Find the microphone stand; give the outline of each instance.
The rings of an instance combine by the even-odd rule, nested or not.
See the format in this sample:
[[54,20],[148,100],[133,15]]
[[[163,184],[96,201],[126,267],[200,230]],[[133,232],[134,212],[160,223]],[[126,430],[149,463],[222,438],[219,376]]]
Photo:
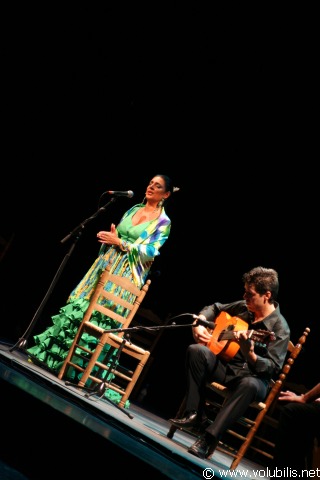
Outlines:
[[82,234],[83,230],[88,223],[95,218],[102,212],[103,212],[108,208],[110,204],[115,202],[116,197],[112,197],[110,201],[106,204],[100,208],[92,215],[86,219],[78,225],[66,236],[61,240],[62,245],[71,238],[75,239],[74,240],[69,250],[65,256],[58,269],[52,281],[46,294],[38,308],[28,327],[24,333],[19,339],[9,350],[11,352],[17,348],[21,349],[25,349],[27,345],[27,341],[31,333],[37,322],[39,317],[43,310],[59,278],[76,245]]

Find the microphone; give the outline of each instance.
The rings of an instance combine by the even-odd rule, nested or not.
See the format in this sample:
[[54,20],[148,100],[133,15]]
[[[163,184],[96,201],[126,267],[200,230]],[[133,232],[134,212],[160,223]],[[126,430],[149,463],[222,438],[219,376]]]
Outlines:
[[215,328],[215,324],[212,322],[205,320],[198,316],[193,314],[192,317],[197,320],[197,325],[201,325],[206,327],[212,330]]
[[128,191],[109,191],[105,192],[111,195],[118,196],[125,196],[129,198],[132,198],[134,196],[134,192],[130,190]]

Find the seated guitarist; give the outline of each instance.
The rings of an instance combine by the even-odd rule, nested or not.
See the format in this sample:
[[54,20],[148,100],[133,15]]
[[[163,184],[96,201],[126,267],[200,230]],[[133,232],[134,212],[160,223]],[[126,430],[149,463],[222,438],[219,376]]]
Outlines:
[[[290,334],[290,330],[287,322],[280,312],[279,305],[276,301],[279,288],[278,273],[272,268],[256,267],[243,275],[244,291],[243,300],[227,304],[215,303],[202,309],[192,327],[195,343],[188,347],[186,357],[186,370],[187,381],[186,404],[183,418],[170,419],[171,423],[178,428],[188,428],[199,425],[203,419],[205,398],[205,387],[207,383],[215,381],[226,385],[231,392],[212,424],[207,427],[201,437],[188,449],[189,453],[203,459],[211,457],[221,436],[236,420],[242,416],[253,401],[263,401],[268,393],[270,380],[278,374],[285,360]],[[265,342],[253,341],[256,332],[265,334]],[[215,338],[215,328],[209,332],[207,328],[208,322],[217,327],[218,333]],[[229,340],[221,340],[222,329],[229,334]],[[224,315],[225,329],[221,328],[220,315]],[[226,351],[225,344],[233,345],[234,351]],[[270,332],[270,343],[267,337]]]

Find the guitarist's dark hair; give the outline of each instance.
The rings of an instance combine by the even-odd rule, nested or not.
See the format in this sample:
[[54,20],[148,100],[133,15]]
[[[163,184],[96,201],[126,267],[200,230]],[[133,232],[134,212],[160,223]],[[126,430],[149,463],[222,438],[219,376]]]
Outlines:
[[261,295],[266,293],[268,291],[272,292],[269,301],[270,304],[273,304],[277,298],[279,289],[278,273],[273,269],[259,266],[252,269],[248,272],[244,274],[242,278],[243,282],[254,286],[257,293]]

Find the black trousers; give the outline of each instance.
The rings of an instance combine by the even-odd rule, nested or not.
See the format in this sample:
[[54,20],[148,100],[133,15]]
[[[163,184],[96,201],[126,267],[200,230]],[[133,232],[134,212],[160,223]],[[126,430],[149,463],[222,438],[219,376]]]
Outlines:
[[237,419],[243,415],[253,401],[263,401],[267,395],[268,387],[261,379],[253,376],[237,376],[231,375],[227,368],[211,350],[202,345],[197,344],[193,344],[188,347],[186,357],[187,386],[185,414],[191,411],[197,411],[201,417],[203,412],[205,403],[205,389],[207,382],[216,381],[228,386],[230,393],[223,406],[217,415],[213,423],[205,430],[219,440],[221,436]]
[[311,455],[315,437],[320,439],[320,402],[314,402],[305,404],[292,402],[283,405],[280,413],[279,422],[276,439],[275,456],[274,454],[273,466],[279,468],[290,467],[299,471],[308,467],[306,464],[306,458]]

